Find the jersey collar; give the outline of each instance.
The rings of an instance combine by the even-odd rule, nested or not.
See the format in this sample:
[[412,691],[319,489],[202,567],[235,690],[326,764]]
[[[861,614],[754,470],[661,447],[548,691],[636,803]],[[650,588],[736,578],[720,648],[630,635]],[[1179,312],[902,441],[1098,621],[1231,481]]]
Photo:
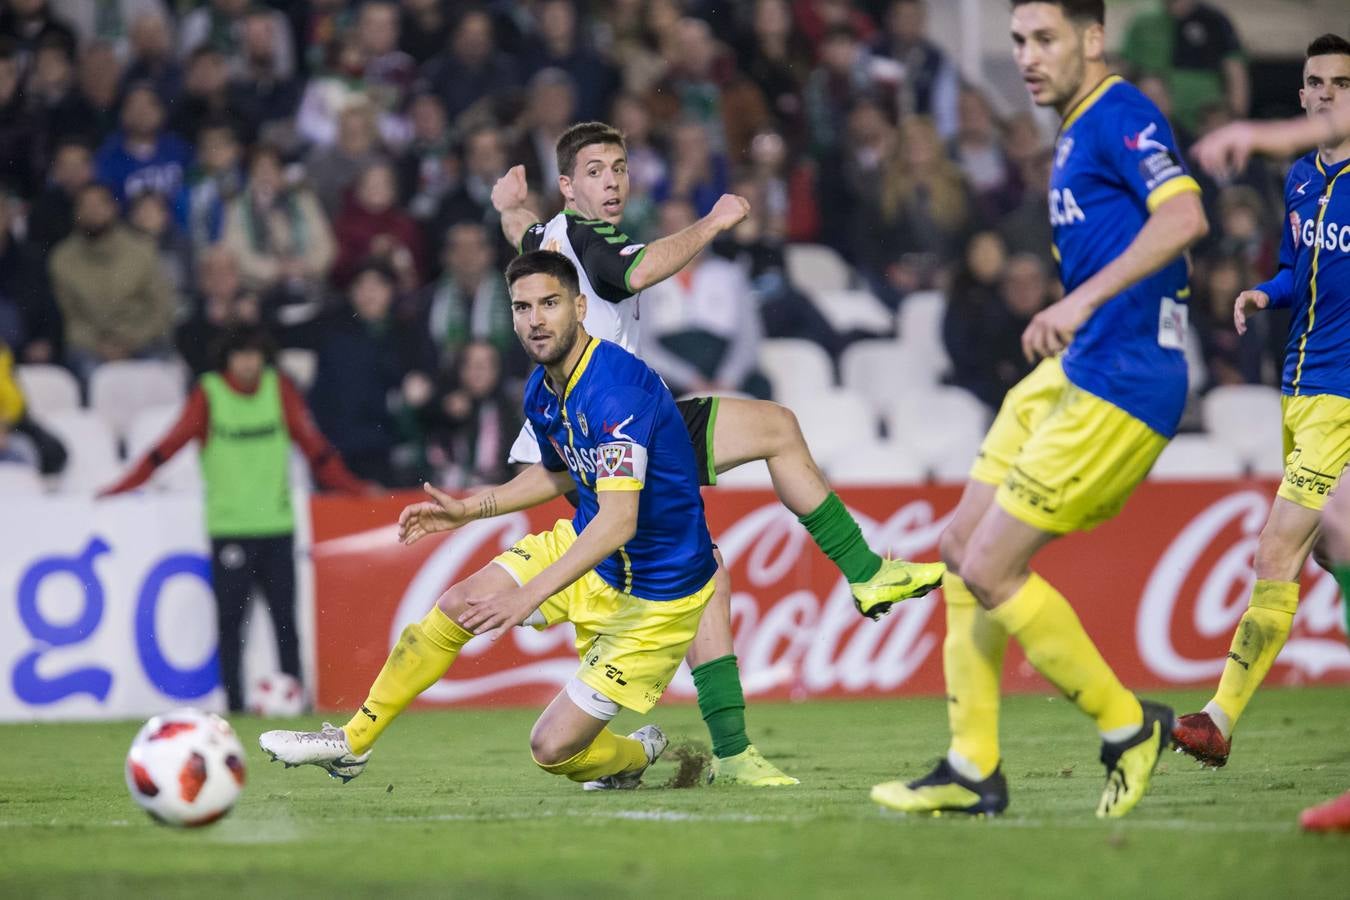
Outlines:
[[[586,370],[594,353],[600,342],[596,337],[590,336],[587,345],[577,363],[569,376],[560,401],[564,403]],[[546,389],[557,396],[556,391],[546,374],[543,383]]]
[[1059,130],[1059,134],[1063,134],[1093,105],[1113,86],[1124,81],[1120,75],[1108,75],[1088,94],[1074,105],[1065,116]]

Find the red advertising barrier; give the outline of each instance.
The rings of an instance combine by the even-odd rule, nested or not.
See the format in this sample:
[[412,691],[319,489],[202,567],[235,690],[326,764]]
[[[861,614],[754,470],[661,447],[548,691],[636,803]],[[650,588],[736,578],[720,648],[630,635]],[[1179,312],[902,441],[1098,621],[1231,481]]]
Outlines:
[[[1117,519],[1090,533],[1061,540],[1041,553],[1036,568],[1067,596],[1098,645],[1126,684],[1137,689],[1215,683],[1250,590],[1252,554],[1276,487],[1275,483],[1145,483]],[[704,493],[711,529],[732,572],[735,643],[746,691],[752,697],[789,698],[937,694],[943,690],[941,661],[944,614],[939,594],[902,604],[878,624],[858,617],[841,576],[769,491],[712,489]],[[545,530],[571,510],[563,504],[473,524],[447,537],[428,539],[410,548],[396,544],[394,523],[403,504],[421,495],[406,495],[382,500],[317,497],[313,502],[317,619],[318,703],[324,709],[349,709],[361,701],[401,628],[424,615],[441,591],[476,570],[527,531]],[[544,704],[578,667],[568,626],[542,632],[520,627],[494,644],[483,638],[468,645],[446,677],[422,696],[422,704]],[[1350,660],[1336,582],[1310,562],[1304,574],[1302,601],[1291,637],[1268,679],[1272,684],[1350,681]],[[887,488],[842,491],[843,498],[862,523],[872,545],[909,558],[934,559],[939,535],[960,496],[956,487]],[[1004,686],[1011,691],[1049,690],[1013,644],[1005,668]],[[671,684],[668,698],[692,698],[692,682],[685,672]]]

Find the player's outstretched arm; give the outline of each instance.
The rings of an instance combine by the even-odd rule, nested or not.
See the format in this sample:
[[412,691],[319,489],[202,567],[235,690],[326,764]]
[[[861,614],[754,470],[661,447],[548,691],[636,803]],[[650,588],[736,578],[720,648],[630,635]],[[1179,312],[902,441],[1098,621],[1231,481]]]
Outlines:
[[563,555],[524,585],[500,593],[468,598],[469,610],[458,620],[462,626],[476,634],[491,632],[493,641],[507,629],[521,623],[549,597],[570,585],[614,553],[636,534],[640,491],[611,491],[598,491],[598,512]]
[[1028,360],[1052,356],[1066,348],[1077,330],[1096,309],[1142,279],[1162,268],[1208,234],[1209,226],[1198,191],[1188,191],[1169,198],[1156,208],[1124,252],[1064,298],[1036,315],[1022,335],[1023,350]]
[[1205,171],[1217,177],[1228,177],[1244,168],[1251,154],[1262,153],[1279,157],[1290,156],[1310,149],[1318,144],[1340,140],[1350,136],[1350,107],[1340,107],[1325,115],[1264,122],[1250,121],[1235,122],[1217,129],[1198,141],[1191,153]]
[[552,472],[537,462],[523,471],[506,484],[487,489],[462,500],[453,497],[426,483],[423,490],[433,499],[406,506],[399,516],[399,541],[409,545],[430,534],[454,530],[473,520],[493,517],[539,505],[563,494],[572,486],[571,477],[565,472]]
[[526,205],[528,197],[528,186],[523,165],[518,165],[513,167],[495,183],[491,193],[491,199],[494,207],[501,217],[501,226],[504,235],[513,248],[520,249],[525,232],[540,220],[538,215]]
[[647,245],[640,260],[628,277],[627,287],[635,293],[664,280],[679,271],[722,232],[729,230],[744,220],[749,211],[749,202],[737,195],[723,194],[708,214],[690,226]]

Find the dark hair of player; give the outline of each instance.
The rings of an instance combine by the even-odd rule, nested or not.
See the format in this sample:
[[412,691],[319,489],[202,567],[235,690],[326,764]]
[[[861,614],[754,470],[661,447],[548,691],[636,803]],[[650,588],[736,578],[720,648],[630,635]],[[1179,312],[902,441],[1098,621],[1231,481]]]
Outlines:
[[585,147],[596,144],[610,144],[625,148],[622,134],[615,128],[605,123],[593,121],[576,124],[567,129],[559,138],[556,145],[556,159],[559,173],[568,177],[572,176],[578,154]]
[[1350,55],[1350,42],[1339,35],[1331,33],[1326,33],[1313,40],[1307,47],[1306,58],[1324,55]]
[[225,370],[231,355],[240,352],[255,351],[260,353],[268,365],[273,364],[276,354],[276,345],[269,333],[260,325],[242,325],[231,329],[218,338],[215,345],[215,356],[218,370]]
[[1010,0],[1013,8],[1031,3],[1047,3],[1060,7],[1063,11],[1065,16],[1079,24],[1093,23],[1104,26],[1105,20],[1105,5],[1104,0]]
[[536,250],[521,254],[512,260],[505,271],[508,287],[513,287],[516,281],[532,275],[541,274],[553,277],[573,296],[580,294],[580,286],[576,268],[568,258],[560,253],[547,250]]

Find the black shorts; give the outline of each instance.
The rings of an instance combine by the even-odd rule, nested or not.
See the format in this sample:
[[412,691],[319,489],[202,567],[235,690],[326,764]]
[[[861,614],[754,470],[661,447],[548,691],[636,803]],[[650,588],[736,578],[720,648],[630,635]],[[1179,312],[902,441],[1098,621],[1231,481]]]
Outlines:
[[719,405],[719,397],[697,397],[678,401],[677,406],[685,423],[695,454],[696,466],[699,472],[700,486],[716,485],[716,472],[713,451],[713,437]]

